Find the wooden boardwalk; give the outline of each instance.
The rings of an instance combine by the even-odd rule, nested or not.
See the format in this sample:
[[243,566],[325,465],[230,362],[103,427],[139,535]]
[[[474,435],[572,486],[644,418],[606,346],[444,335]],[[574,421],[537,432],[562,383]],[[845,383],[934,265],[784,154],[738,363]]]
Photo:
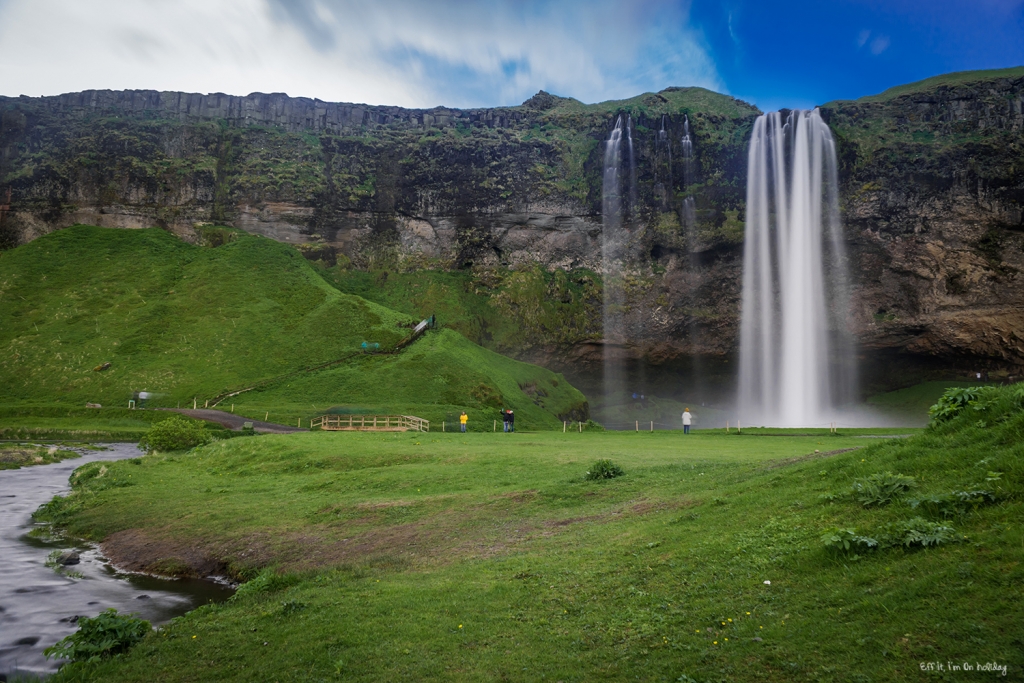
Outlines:
[[310,427],[331,431],[414,431],[429,432],[429,421],[414,416],[394,415],[324,415],[312,419]]

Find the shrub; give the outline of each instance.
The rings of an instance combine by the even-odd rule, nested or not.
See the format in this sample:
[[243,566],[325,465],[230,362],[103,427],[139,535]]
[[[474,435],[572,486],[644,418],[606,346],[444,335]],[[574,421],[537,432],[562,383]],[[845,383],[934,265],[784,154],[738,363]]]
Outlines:
[[625,472],[611,461],[606,459],[602,459],[595,462],[586,473],[585,479],[590,480],[610,479],[625,475]]
[[829,548],[841,551],[858,550],[866,550],[878,547],[879,541],[874,538],[857,534],[855,529],[847,529],[833,528],[826,531],[821,538],[824,545]]
[[73,662],[96,662],[103,658],[125,652],[145,637],[151,630],[150,622],[124,614],[118,614],[114,608],[109,608],[93,618],[82,618],[78,620],[78,631],[66,637],[54,645],[44,650],[45,657],[67,659]]
[[941,396],[938,402],[929,408],[929,414],[933,423],[940,423],[949,421],[963,413],[969,408],[980,412],[985,411],[999,403],[1001,398],[1008,398],[1012,407],[1019,407],[1024,399],[1024,391],[1019,387],[1009,392],[1000,391],[997,387],[972,387],[968,388],[950,388]]
[[164,452],[189,449],[209,442],[211,438],[201,423],[178,416],[174,416],[168,419],[154,424],[140,441],[139,447],[147,452],[160,451]]
[[975,510],[979,507],[995,501],[995,494],[991,491],[979,489],[971,489],[927,496],[911,499],[907,501],[912,508],[918,508],[930,514],[947,518],[965,515],[969,510]]
[[858,534],[856,529],[847,529],[833,528],[826,531],[821,538],[825,547],[841,552],[860,551],[889,548],[898,546],[911,547],[916,545],[924,547],[958,541],[956,529],[933,522],[929,522],[919,517],[911,519],[886,525],[873,537]]
[[907,547],[918,545],[925,547],[932,545],[937,545],[958,540],[955,529],[935,522],[929,522],[920,517],[909,520],[903,521],[888,525],[885,530],[885,546],[890,547],[900,545]]
[[865,478],[855,480],[852,486],[852,495],[866,507],[885,505],[915,486],[917,481],[912,477],[888,472],[877,473]]

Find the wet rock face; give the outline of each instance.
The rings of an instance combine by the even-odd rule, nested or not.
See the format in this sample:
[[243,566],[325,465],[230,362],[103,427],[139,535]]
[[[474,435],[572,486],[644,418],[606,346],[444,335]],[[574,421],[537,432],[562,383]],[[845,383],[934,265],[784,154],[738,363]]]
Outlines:
[[988,359],[998,365],[1018,366],[1024,362],[1024,180],[1024,75],[975,83],[941,85],[922,92],[827,105],[822,109],[837,137],[842,169],[843,215],[852,250],[852,269],[857,280],[853,328],[868,348],[901,348],[916,354],[942,357]]
[[[538,263],[549,269],[586,269],[623,280],[627,299],[623,327],[610,342],[624,354],[660,362],[687,355],[732,355],[738,340],[747,143],[755,108],[700,89],[671,89],[617,103],[587,106],[542,92],[518,107],[474,110],[419,110],[322,102],[278,94],[238,97],[145,91],[95,91],[45,98],[0,98],[0,193],[11,186],[13,196],[0,228],[0,242],[9,246],[77,222],[129,228],[159,225],[194,243],[204,241],[203,224],[227,224],[297,246],[310,258],[365,269],[523,268]],[[1000,366],[1024,366],[1024,212],[1024,75],[917,86],[871,98],[823,105],[821,112],[835,134],[841,169],[841,200],[854,284],[850,326],[866,347]],[[630,242],[621,263],[601,263],[601,189],[604,142],[618,115],[632,115],[637,179],[624,219]],[[591,330],[546,352],[571,363],[601,357]],[[692,172],[685,186],[681,139],[684,114],[694,137]],[[681,209],[686,196],[695,198],[691,222]]]

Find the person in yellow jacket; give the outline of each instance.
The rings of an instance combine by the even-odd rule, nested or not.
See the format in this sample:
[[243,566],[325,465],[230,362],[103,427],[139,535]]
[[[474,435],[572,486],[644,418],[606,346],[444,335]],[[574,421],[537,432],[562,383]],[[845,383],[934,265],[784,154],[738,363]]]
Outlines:
[[461,430],[464,434],[467,430],[467,425],[468,417],[467,412],[463,411],[460,416],[460,420]]

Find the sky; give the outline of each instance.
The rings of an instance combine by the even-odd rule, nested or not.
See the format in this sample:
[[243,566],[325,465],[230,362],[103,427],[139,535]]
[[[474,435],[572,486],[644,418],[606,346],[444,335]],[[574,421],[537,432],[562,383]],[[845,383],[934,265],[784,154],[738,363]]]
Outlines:
[[421,107],[481,107],[519,104],[540,90],[590,103],[633,96],[671,86],[701,86],[754,103],[763,110],[810,107],[836,99],[851,99],[945,72],[1024,66],[1024,0],[791,0],[782,3],[759,0],[491,0],[0,0],[0,94],[40,96],[92,89],[144,89],[226,93],[279,92],[324,100]]

